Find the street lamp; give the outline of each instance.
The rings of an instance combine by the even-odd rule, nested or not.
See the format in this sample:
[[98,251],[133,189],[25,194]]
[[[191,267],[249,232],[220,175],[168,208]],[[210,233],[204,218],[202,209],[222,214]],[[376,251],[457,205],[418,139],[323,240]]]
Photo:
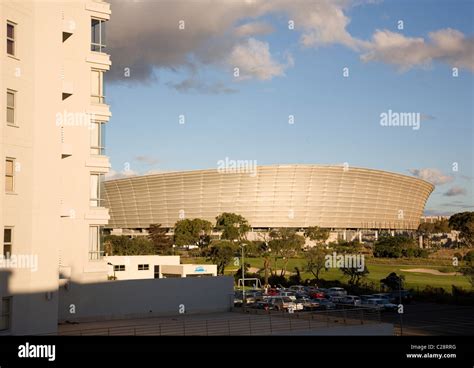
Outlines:
[[[401,291],[402,283],[401,275],[399,275],[398,283],[399,289],[399,309],[401,304],[402,308],[401,312],[404,312],[403,308],[402,299],[402,295]],[[400,335],[403,336],[403,324],[402,313],[400,313],[400,310],[398,310],[400,318]]]
[[241,255],[242,261],[242,276],[243,294],[242,292],[243,299],[243,303],[244,305],[246,301],[245,294],[245,271],[244,254],[244,247],[247,245],[243,243],[244,244],[241,244],[242,251]]
[[107,265],[109,265],[113,267],[114,276],[114,280],[116,280],[115,268],[113,264],[110,262],[108,262]]

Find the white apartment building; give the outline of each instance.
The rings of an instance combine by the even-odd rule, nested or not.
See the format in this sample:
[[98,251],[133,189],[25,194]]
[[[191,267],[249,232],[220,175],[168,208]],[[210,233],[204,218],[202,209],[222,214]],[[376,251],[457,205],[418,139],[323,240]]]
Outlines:
[[100,238],[101,228],[109,219],[108,210],[102,206],[101,183],[110,166],[104,150],[105,127],[111,115],[105,96],[103,78],[112,63],[106,51],[105,28],[111,13],[109,4],[96,0],[73,0],[53,1],[31,0],[0,0],[0,174],[4,177],[0,195],[0,224],[2,228],[0,250],[0,334],[30,334],[56,332],[58,317],[58,288],[68,280],[79,283],[84,283],[107,280],[108,266],[104,259]]

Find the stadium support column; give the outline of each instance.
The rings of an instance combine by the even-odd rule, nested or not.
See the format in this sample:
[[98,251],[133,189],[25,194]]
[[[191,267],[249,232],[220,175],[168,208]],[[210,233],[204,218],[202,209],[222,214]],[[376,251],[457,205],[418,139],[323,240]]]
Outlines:
[[344,228],[343,233],[343,240],[346,241],[347,239],[346,235],[346,231]]
[[377,242],[378,238],[378,230],[375,230],[375,239]]
[[359,239],[359,243],[362,243],[362,230],[359,230],[358,235]]
[[420,235],[419,238],[419,248],[423,248],[423,235]]

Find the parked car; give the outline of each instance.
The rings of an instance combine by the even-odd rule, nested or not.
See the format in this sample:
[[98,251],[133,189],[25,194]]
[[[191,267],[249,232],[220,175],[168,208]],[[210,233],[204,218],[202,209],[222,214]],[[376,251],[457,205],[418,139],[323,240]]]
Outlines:
[[334,309],[336,308],[336,304],[325,298],[317,298],[313,299],[313,301],[318,303],[319,305],[318,309],[322,309],[325,310]]
[[279,290],[275,288],[270,288],[266,290],[268,291],[267,292],[266,295],[275,296],[279,295]]
[[325,298],[326,296],[326,294],[322,291],[318,289],[314,289],[313,291],[309,292],[308,293],[309,297],[314,299],[315,298]]
[[304,286],[300,285],[293,285],[288,288],[288,292],[289,291],[293,292],[296,293],[300,292],[298,293],[304,292],[306,291]]
[[372,299],[374,298],[373,295],[360,295],[361,303],[361,304],[365,304],[368,299]]
[[368,299],[365,305],[364,306],[380,310],[387,311],[396,311],[398,307],[396,304],[390,303],[389,299],[383,298],[371,298],[373,299]]
[[341,302],[341,304],[354,306],[358,306],[361,305],[361,300],[359,296],[349,295],[347,295]]
[[331,297],[335,296],[340,297],[338,296],[344,297],[347,295],[347,291],[345,289],[338,287],[332,287],[327,290],[326,294]]
[[379,299],[380,298],[390,300],[392,297],[390,293],[376,293],[378,294],[373,294],[372,297],[375,298]]
[[342,303],[343,299],[344,301],[345,296],[329,296],[328,300],[329,300],[334,303]]
[[400,296],[401,298],[401,302],[405,304],[409,304],[413,301],[413,296],[410,291],[406,290],[403,290],[399,291],[394,291],[390,293],[391,297],[391,302],[398,304],[400,303]]
[[265,300],[260,300],[253,304],[252,307],[256,309],[259,309],[268,310],[272,309],[272,305],[270,301],[267,299]]
[[297,299],[295,294],[293,292],[287,291],[281,291],[279,295],[283,297],[287,297],[291,299],[293,301],[295,301]]
[[279,310],[287,310],[291,307],[294,311],[296,309],[296,305],[295,304],[289,297],[283,296],[276,296],[268,299],[271,304],[272,308],[272,309]]
[[315,286],[305,286],[304,288],[305,292],[309,294],[311,292],[313,292],[319,289]]
[[297,299],[297,303],[301,303],[303,306],[303,310],[314,310],[319,308],[320,305],[321,304],[313,299],[306,297],[302,297],[304,298]]
[[294,300],[295,307],[294,311],[300,311],[304,310],[304,305],[301,301],[297,300],[295,302]]
[[241,307],[243,303],[243,300],[241,295],[239,296],[235,295],[234,298],[234,306],[237,307]]

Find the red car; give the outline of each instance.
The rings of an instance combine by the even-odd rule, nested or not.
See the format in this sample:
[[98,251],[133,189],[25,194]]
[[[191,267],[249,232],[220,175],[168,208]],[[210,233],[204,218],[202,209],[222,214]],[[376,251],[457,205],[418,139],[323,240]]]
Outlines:
[[321,291],[317,291],[311,291],[309,294],[310,298],[315,299],[324,299],[325,297],[325,293]]
[[269,288],[271,289],[268,289],[266,295],[271,296],[278,296],[279,294],[279,290],[273,288]]

